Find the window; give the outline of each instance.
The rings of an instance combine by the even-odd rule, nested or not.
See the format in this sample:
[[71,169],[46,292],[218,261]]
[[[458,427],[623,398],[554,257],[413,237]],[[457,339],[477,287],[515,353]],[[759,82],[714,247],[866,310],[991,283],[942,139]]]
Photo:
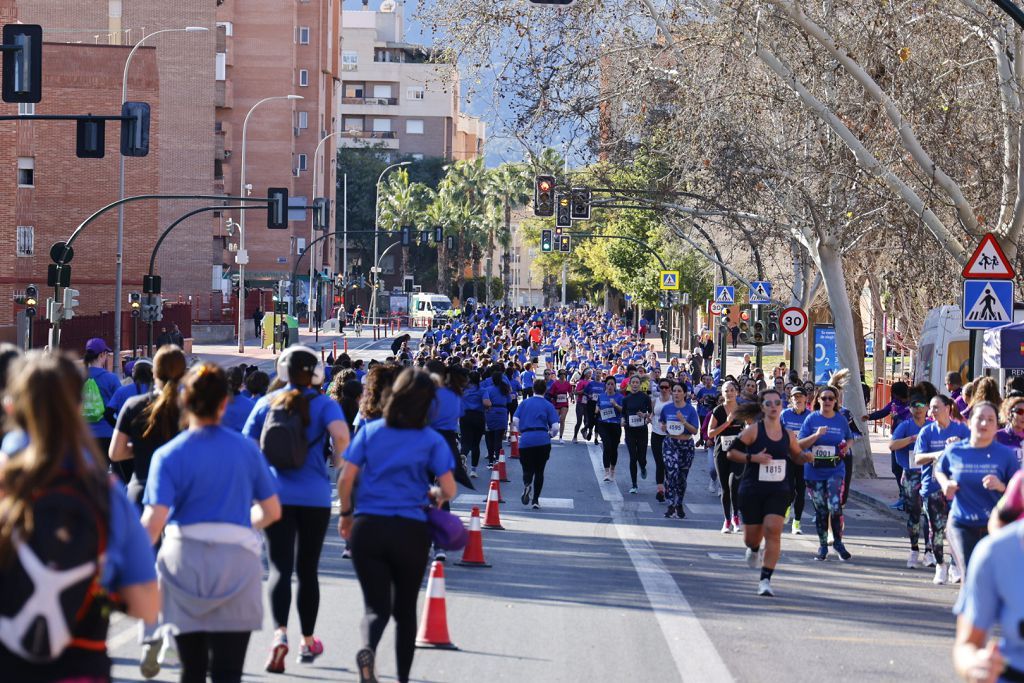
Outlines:
[[364,98],[365,85],[362,83],[345,83],[344,88],[344,98]]
[[33,255],[34,251],[34,227],[30,226],[17,226],[16,237],[16,255],[19,257],[29,257]]
[[305,69],[301,69],[299,72],[299,86],[305,87],[309,85],[309,72]]
[[344,117],[343,130],[348,131],[364,131],[364,119],[357,117]]
[[411,155],[413,160],[418,161],[422,161],[424,157],[424,155],[420,153],[414,153]]
[[407,88],[407,93],[406,97],[410,100],[423,100],[425,96],[424,86],[411,86]]
[[307,171],[307,159],[308,159],[306,154],[298,154],[298,169],[301,171]]
[[304,111],[299,111],[301,112],[297,112],[298,116],[298,129],[304,129],[308,128],[308,113]]
[[216,26],[225,28],[224,29],[225,36],[229,37],[233,35],[233,23],[229,21],[216,22]]
[[216,53],[215,66],[215,79],[218,81],[222,81],[226,80],[226,53],[219,52]]
[[346,71],[354,71],[358,69],[358,52],[347,50],[342,51],[342,69]]
[[18,174],[17,178],[19,187],[34,187],[34,157],[18,157]]
[[424,124],[423,120],[416,120],[410,119],[406,121],[406,134],[415,134],[419,135],[423,134],[424,130]]
[[310,28],[307,26],[299,26],[298,29],[298,43],[301,44],[308,45],[310,42]]
[[30,116],[35,114],[35,103],[18,103],[18,116]]
[[388,99],[392,97],[392,89],[391,85],[385,84],[375,84],[373,87],[373,98],[383,98]]
[[372,129],[375,132],[391,132],[391,119],[382,119],[378,118],[373,120]]

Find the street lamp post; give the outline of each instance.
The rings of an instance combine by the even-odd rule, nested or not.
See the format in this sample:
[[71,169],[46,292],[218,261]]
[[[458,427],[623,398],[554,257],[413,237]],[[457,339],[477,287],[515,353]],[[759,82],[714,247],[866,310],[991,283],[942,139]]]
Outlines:
[[[121,365],[120,351],[121,347],[121,323],[123,287],[123,248],[124,226],[124,204],[118,207],[118,216],[116,248],[115,299],[114,308],[115,314],[114,347],[116,351],[114,361],[114,372],[119,374]],[[207,32],[209,28],[196,26],[189,27],[157,30],[142,37],[133,47],[127,56],[124,68],[122,82],[122,95],[121,99],[122,107],[127,100],[128,92],[128,73],[131,60],[140,46],[149,39],[159,34],[177,32]],[[119,154],[119,200],[123,200],[125,196],[126,174],[125,156]]]
[[[239,218],[239,248],[236,254],[236,262],[239,266],[238,323],[238,353],[244,353],[245,320],[245,266],[248,262],[248,255],[245,248],[245,227],[246,213],[242,211]],[[250,118],[255,110],[264,103],[275,100],[300,100],[305,98],[299,95],[293,95],[267,97],[256,102],[249,110],[243,122],[241,151],[240,174],[240,197],[248,196],[246,189],[246,154],[247,126]]]
[[375,187],[376,191],[375,206],[374,237],[374,256],[373,289],[371,297],[371,306],[372,322],[376,322],[378,316],[377,311],[377,296],[379,281],[378,250],[379,252],[379,212],[380,184],[384,176],[389,170],[411,164],[411,161],[404,161],[387,166],[381,173]]
[[[308,331],[312,332],[314,324],[314,313],[316,309],[318,297],[313,296],[313,287],[315,268],[315,260],[316,250],[314,246],[310,252],[309,300]],[[312,193],[311,200],[315,199],[318,187],[318,172],[317,160],[326,141],[344,132],[345,131],[335,131],[323,137],[318,144],[314,153],[313,162],[312,185]],[[315,233],[311,212],[310,245],[314,243]],[[323,217],[325,231],[329,231],[331,227],[328,215]],[[325,176],[326,172],[326,158],[325,160]]]

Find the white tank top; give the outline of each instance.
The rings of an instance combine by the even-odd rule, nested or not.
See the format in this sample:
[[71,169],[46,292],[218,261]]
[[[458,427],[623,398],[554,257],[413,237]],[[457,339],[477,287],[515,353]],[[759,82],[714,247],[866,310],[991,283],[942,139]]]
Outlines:
[[661,401],[660,392],[654,397],[653,417],[651,422],[652,432],[666,437],[666,433],[661,427],[661,422],[660,417],[663,407],[673,402],[671,398],[667,401]]

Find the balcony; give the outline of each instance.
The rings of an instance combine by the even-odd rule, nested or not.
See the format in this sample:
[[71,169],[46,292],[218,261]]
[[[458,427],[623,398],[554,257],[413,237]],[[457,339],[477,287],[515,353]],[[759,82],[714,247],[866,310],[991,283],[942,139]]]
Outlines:
[[366,97],[342,97],[342,105],[370,105],[393,106],[400,104],[398,98]]
[[347,148],[372,147],[379,147],[389,149],[398,149],[399,143],[398,137],[396,131],[366,131],[351,130],[343,132],[340,136],[340,146]]

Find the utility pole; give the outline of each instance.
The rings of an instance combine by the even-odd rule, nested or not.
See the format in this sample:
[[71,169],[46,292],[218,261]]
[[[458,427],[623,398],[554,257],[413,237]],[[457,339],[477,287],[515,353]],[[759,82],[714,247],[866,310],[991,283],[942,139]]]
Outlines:
[[561,302],[562,308],[566,306],[567,275],[567,263],[563,262],[561,274]]

